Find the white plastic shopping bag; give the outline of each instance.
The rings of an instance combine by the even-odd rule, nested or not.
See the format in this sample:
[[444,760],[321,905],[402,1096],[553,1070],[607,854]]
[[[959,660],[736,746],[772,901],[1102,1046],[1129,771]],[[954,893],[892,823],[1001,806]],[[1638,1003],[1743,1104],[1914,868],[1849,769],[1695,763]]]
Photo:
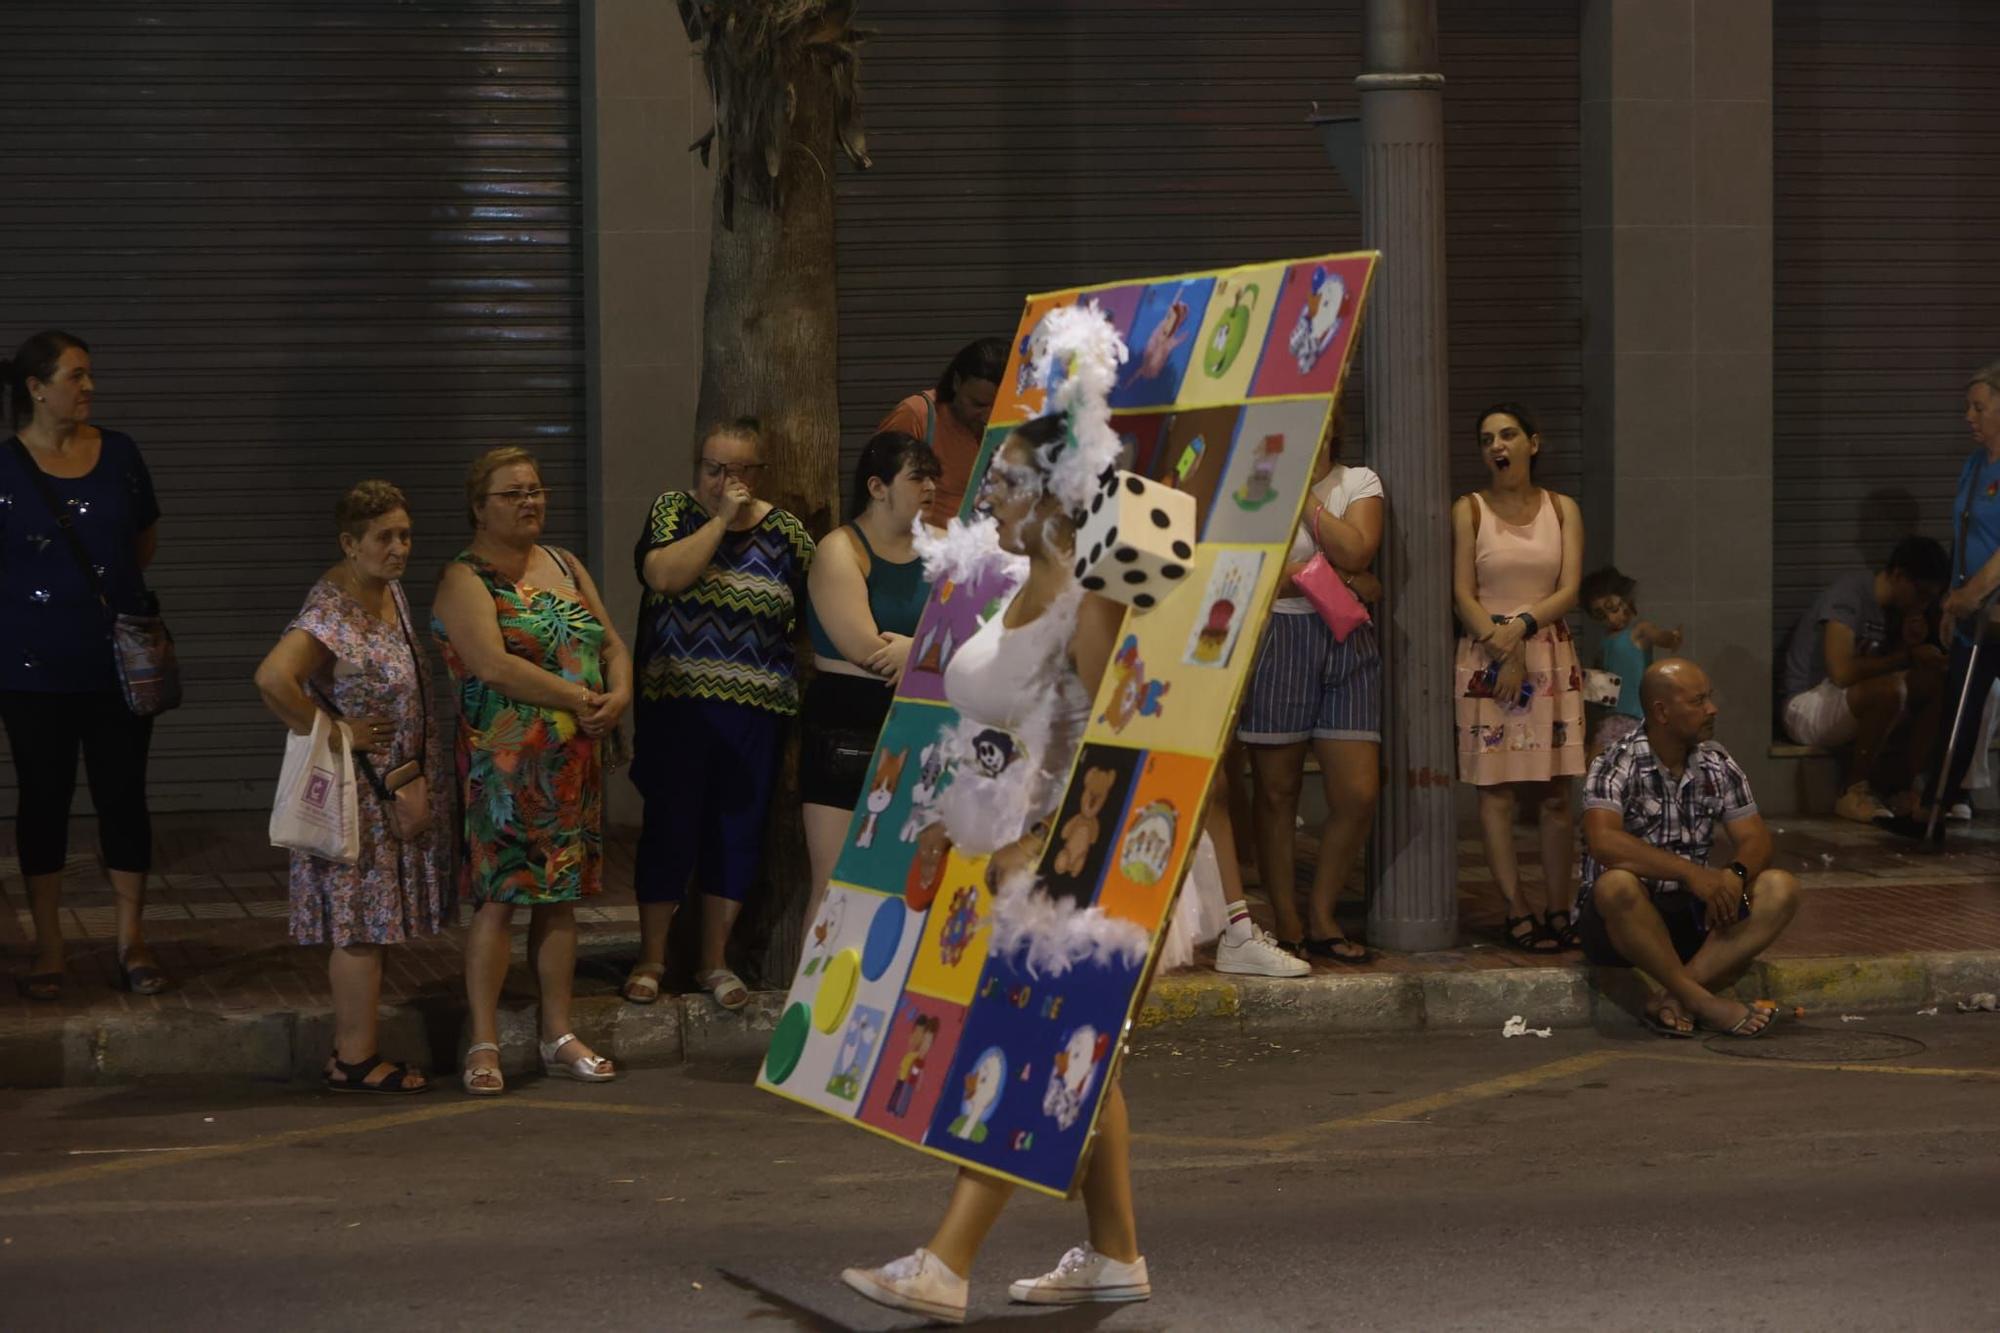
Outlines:
[[329,736],[332,723],[325,711],[317,711],[310,735],[289,734],[269,827],[271,844],[347,865],[355,864],[360,852],[355,770],[351,751],[344,745],[338,757],[330,751]]

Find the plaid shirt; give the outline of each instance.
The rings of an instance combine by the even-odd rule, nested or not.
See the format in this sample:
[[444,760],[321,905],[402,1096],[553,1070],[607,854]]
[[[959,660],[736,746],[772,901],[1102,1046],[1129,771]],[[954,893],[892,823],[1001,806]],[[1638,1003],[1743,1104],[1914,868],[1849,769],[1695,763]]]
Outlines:
[[[1650,845],[1702,866],[1707,864],[1717,820],[1727,824],[1758,813],[1745,771],[1716,743],[1704,743],[1690,753],[1678,784],[1674,783],[1653,752],[1643,726],[1606,749],[1590,766],[1584,785],[1584,810],[1609,810],[1621,814],[1624,831]],[[1604,867],[1586,851],[1577,903],[1580,911]],[[1686,891],[1682,882],[1641,877],[1651,894]]]

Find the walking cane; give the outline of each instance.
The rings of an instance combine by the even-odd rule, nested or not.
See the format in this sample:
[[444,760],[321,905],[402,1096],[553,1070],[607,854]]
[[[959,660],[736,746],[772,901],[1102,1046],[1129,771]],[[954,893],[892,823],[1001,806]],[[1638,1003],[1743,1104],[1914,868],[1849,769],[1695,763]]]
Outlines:
[[1973,628],[1972,647],[1941,766],[1938,771],[1938,790],[1931,793],[1932,809],[1923,840],[1928,843],[1937,837],[1940,819],[1944,816],[1946,793],[1943,789],[1964,725],[1973,682],[1977,676],[1980,656],[1987,646],[1987,638],[1991,625],[1994,597],[1990,595],[1979,608]]

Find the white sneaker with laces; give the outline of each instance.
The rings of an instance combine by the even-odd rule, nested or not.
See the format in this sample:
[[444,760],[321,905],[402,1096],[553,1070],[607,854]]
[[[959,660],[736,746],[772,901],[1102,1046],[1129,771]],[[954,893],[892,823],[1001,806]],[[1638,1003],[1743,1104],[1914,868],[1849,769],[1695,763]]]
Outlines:
[[1097,1302],[1128,1302],[1150,1299],[1150,1285],[1143,1256],[1128,1264],[1116,1261],[1086,1246],[1077,1246],[1065,1253],[1054,1270],[1039,1277],[1020,1280],[1010,1284],[1009,1295],[1013,1302],[1036,1304],[1067,1304]]
[[1232,941],[1226,931],[1218,941],[1215,970],[1223,973],[1281,978],[1296,978],[1310,975],[1311,967],[1307,961],[1285,951],[1269,933],[1260,928],[1253,928],[1249,937],[1240,942]]
[[848,1268],[842,1272],[842,1282],[864,1297],[889,1307],[926,1315],[943,1322],[962,1323],[966,1317],[969,1284],[929,1251],[921,1247],[911,1254],[874,1269]]

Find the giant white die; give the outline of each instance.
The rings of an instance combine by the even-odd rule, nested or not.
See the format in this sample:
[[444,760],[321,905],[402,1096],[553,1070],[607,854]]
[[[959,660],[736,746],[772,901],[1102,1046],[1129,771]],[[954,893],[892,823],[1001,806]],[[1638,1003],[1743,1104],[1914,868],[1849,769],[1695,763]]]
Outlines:
[[1152,608],[1186,577],[1195,554],[1196,522],[1194,497],[1126,471],[1108,469],[1080,524],[1076,540],[1074,572],[1084,588],[1142,610]]

